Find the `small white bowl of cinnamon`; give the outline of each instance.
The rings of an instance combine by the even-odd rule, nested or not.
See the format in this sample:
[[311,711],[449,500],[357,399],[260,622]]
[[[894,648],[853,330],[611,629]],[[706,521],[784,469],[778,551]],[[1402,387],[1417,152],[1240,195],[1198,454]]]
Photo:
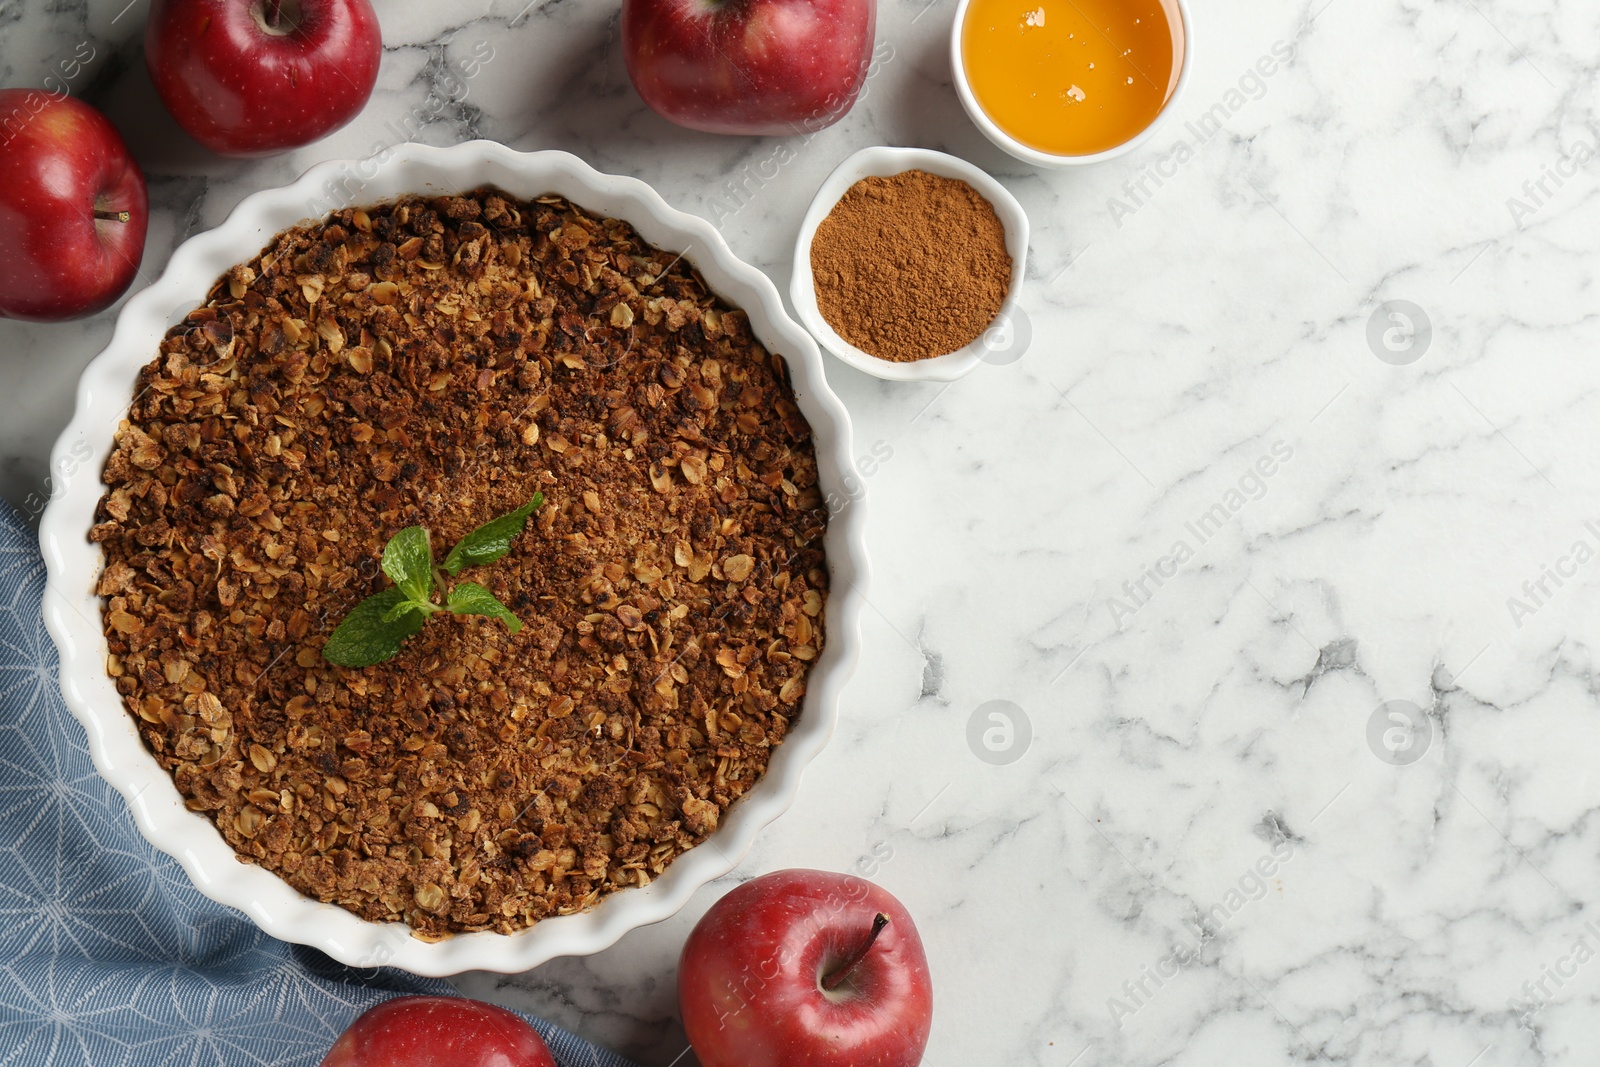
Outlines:
[[850,156],[823,182],[802,223],[795,254],[790,294],[799,319],[828,351],[856,369],[889,380],[953,381],[983,364],[1013,362],[1028,339],[1016,307],[1026,268],[1028,220],[1017,200],[990,175],[967,161],[933,150],[872,146]]

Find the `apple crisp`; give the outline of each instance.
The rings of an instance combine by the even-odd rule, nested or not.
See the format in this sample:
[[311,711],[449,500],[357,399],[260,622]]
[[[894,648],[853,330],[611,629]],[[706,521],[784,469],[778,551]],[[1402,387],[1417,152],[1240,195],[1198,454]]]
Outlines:
[[[801,708],[808,668],[823,644],[826,521],[809,427],[795,403],[783,360],[756,342],[744,313],[718,298],[683,258],[645,243],[627,222],[597,217],[554,195],[525,201],[488,188],[464,196],[400,199],[280,233],[260,255],[217,280],[206,303],[167,333],[116,436],[92,538],[104,547],[103,599],[110,672],[144,740],[193,810],[209,816],[241,859],[268,868],[302,892],[375,921],[402,920],[424,939],[470,930],[515,931],[548,916],[583,911],[615,889],[643,885],[715,830],[723,813],[755,784]],[[538,493],[545,501],[504,559],[473,574],[526,624],[515,636],[492,618],[441,616],[381,665],[344,670],[321,657],[326,637],[358,601],[388,586],[378,563],[385,541],[404,526],[425,525],[444,546]]]

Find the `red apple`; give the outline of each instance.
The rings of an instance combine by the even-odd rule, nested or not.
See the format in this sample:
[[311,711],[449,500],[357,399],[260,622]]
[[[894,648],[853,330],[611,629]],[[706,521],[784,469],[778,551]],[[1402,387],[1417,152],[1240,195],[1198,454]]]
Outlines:
[[56,321],[90,314],[111,305],[129,286],[142,258],[148,219],[148,202],[144,177],[114,126],[96,109],[75,99],[35,90],[0,89],[0,316],[38,321]]
[[380,1003],[362,1014],[338,1039],[323,1060],[321,1067],[557,1067],[551,1053],[534,1028],[509,1010],[474,1000],[441,996],[403,996]]
[[689,1040],[703,1067],[913,1067],[921,1061],[931,1027],[932,987],[922,943],[906,909],[889,892],[854,876],[807,870],[785,870],[747,882],[718,901],[699,922],[684,947],[678,977],[680,1007]]
[[170,113],[188,133],[208,149],[229,156],[258,156],[286,150],[315,141],[348,123],[363,108],[374,87],[382,51],[380,28],[370,0],[153,0],[146,30],[145,51],[151,79]]
[[642,99],[661,116],[679,125],[715,133],[782,135],[815,131],[833,123],[850,109],[864,81],[871,58],[875,28],[876,0],[624,0],[621,25],[624,55],[629,74]]

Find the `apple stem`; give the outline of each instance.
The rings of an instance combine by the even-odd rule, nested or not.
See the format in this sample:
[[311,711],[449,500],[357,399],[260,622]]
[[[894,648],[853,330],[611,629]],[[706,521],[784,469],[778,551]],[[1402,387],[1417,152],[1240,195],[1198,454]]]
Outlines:
[[846,981],[849,976],[867,955],[883,930],[890,923],[890,916],[880,912],[875,917],[870,931],[860,946],[836,969],[822,978],[821,985],[824,990],[833,991]]
[[266,9],[266,22],[268,27],[274,30],[278,29],[280,25],[282,0],[267,0]]
[[127,211],[105,211],[97,210],[92,213],[97,220],[112,221],[123,223],[128,223],[131,219],[131,213]]

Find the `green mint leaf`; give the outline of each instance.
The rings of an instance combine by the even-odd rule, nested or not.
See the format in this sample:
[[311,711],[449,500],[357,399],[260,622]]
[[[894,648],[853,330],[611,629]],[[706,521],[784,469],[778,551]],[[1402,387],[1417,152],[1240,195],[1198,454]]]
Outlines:
[[428,531],[423,526],[412,526],[401,530],[387,542],[382,557],[382,569],[410,600],[428,602],[433,590],[432,553]]
[[405,591],[396,586],[368,597],[359,603],[331,634],[322,651],[323,657],[336,665],[347,667],[364,667],[383,662],[396,654],[406,639],[420,631],[427,616],[419,610],[407,611],[392,621],[386,617],[392,610],[409,599]]
[[456,615],[480,615],[502,620],[513,635],[521,630],[523,624],[487,588],[476,583],[462,582],[452,587],[447,598],[447,608]]
[[514,538],[523,531],[529,516],[543,504],[543,493],[536,492],[528,503],[515,511],[492,520],[476,528],[451,549],[442,566],[450,577],[456,577],[467,567],[490,563],[506,555]]
[[404,598],[382,616],[382,622],[386,624],[395,622],[410,612],[421,612],[425,616],[431,613],[425,605],[409,598]]

